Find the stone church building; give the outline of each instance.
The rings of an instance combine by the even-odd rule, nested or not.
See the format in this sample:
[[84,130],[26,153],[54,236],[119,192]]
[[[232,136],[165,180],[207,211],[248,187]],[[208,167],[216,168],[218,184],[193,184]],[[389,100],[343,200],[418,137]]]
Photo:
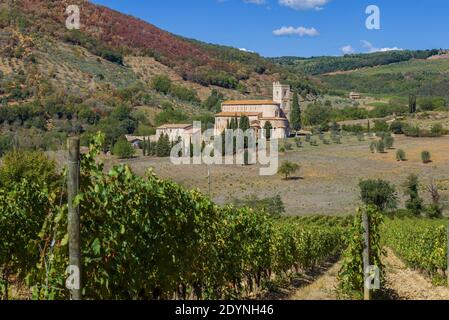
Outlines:
[[245,100],[227,101],[223,102],[221,112],[215,115],[215,134],[219,136],[227,127],[232,118],[236,118],[239,122],[241,116],[248,116],[251,127],[255,130],[257,135],[259,130],[264,128],[266,122],[270,122],[274,131],[271,138],[279,139],[288,137],[290,132],[289,117],[293,95],[288,85],[283,85],[276,81],[273,85],[273,100]]

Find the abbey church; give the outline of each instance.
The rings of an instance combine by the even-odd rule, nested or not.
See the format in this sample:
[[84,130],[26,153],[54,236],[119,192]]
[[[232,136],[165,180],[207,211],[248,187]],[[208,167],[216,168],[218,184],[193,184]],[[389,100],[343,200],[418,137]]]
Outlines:
[[273,85],[273,100],[248,100],[226,101],[222,103],[221,112],[215,115],[215,135],[221,134],[227,128],[229,123],[232,118],[239,120],[246,115],[249,119],[251,128],[255,130],[257,135],[260,129],[263,129],[266,123],[270,122],[273,129],[272,138],[278,139],[288,137],[290,131],[289,118],[293,95],[288,85],[283,85],[277,81]]

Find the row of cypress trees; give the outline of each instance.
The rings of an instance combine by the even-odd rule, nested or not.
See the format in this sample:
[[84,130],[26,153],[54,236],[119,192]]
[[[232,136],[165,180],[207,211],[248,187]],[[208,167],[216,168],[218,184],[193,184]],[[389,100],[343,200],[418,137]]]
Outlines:
[[143,152],[143,156],[149,156],[166,157],[170,156],[170,153],[173,146],[178,142],[180,138],[175,142],[176,141],[171,142],[169,137],[168,134],[162,134],[159,138],[157,142],[153,142],[148,139],[144,139],[142,146]]

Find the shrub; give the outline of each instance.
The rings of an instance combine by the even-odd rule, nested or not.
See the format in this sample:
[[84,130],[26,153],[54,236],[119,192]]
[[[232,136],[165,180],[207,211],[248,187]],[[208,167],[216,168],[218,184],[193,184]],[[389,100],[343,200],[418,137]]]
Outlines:
[[161,125],[168,123],[182,123],[188,121],[189,118],[182,110],[178,109],[168,109],[163,111],[156,115],[155,120],[156,125],[160,126]]
[[371,153],[375,153],[377,149],[377,142],[375,142],[373,141],[370,145],[370,149]]
[[343,131],[355,133],[363,133],[364,131],[364,129],[362,125],[343,125],[342,128]]
[[358,133],[357,136],[358,141],[362,142],[362,141],[366,140],[364,138],[364,134],[362,133]]
[[385,144],[383,140],[381,140],[376,143],[376,151],[379,153],[384,153],[385,151]]
[[431,153],[428,151],[423,151],[421,154],[421,158],[423,163],[426,164],[431,162]]
[[406,154],[404,150],[400,149],[396,151],[396,157],[397,161],[406,161]]
[[374,128],[373,127],[374,132],[379,133],[384,133],[389,131],[389,127],[385,120],[378,120],[373,123],[375,123]]
[[313,146],[318,146],[318,143],[316,138],[314,138],[310,140],[310,145]]
[[433,219],[442,217],[443,210],[441,206],[437,204],[431,204],[424,209],[424,213],[426,217]]
[[394,144],[394,138],[392,136],[388,135],[386,135],[385,137],[384,135],[383,142],[384,144],[387,149],[392,149]]
[[14,150],[6,153],[2,159],[2,164],[0,168],[0,186],[6,187],[14,183],[18,183],[23,180],[30,181],[40,181],[50,186],[57,181],[56,166],[55,162],[48,159],[44,152],[40,151],[34,151]]
[[339,144],[343,143],[341,141],[341,136],[339,135],[337,135],[333,137],[333,141],[335,144]]
[[310,142],[311,140],[311,135],[310,134],[306,134],[305,140],[306,142]]
[[284,145],[286,150],[290,151],[293,150],[293,146],[290,142],[286,141]]
[[12,136],[8,135],[1,135],[0,138],[0,157],[4,155],[7,151],[11,150],[13,144],[13,140]]
[[135,151],[132,145],[123,137],[122,137],[118,139],[113,148],[113,154],[121,159],[125,159],[134,157]]
[[365,204],[369,205],[373,205],[377,207],[381,211],[389,210],[397,208],[397,197],[395,187],[387,181],[381,180],[360,180],[359,186],[361,193],[361,199]]
[[420,135],[420,131],[421,131],[419,126],[416,126],[406,125],[403,127],[403,131],[406,136],[411,137],[419,137]]
[[195,91],[182,86],[172,85],[171,87],[171,91],[170,91],[172,95],[180,100],[195,103],[199,103],[201,102],[197,95]]
[[167,76],[163,75],[159,75],[154,77],[151,81],[151,87],[155,90],[161,93],[166,94],[170,93],[172,86],[172,82]]
[[283,175],[285,176],[285,180],[288,180],[290,176],[296,172],[300,169],[300,166],[298,164],[288,161],[284,161],[281,165],[278,171],[278,173]]
[[405,133],[403,131],[404,123],[399,121],[394,121],[390,126],[390,131],[395,134],[401,134]]
[[438,123],[431,125],[431,135],[434,137],[440,137],[445,133],[445,129],[443,128],[442,124]]

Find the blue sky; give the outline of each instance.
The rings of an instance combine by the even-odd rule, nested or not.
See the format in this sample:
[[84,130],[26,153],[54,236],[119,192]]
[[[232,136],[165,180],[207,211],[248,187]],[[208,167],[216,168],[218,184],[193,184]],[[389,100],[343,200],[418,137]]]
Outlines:
[[[445,0],[266,0],[128,0],[124,1],[110,0],[94,0],[94,2],[140,18],[172,33],[211,43],[221,44],[254,51],[264,56],[297,56],[342,55],[343,53],[376,51],[394,48],[405,49],[418,49],[449,48],[449,44],[447,16],[449,15],[449,1]],[[369,5],[376,5],[380,10],[380,30],[368,30],[364,24],[368,16],[365,11]]]

